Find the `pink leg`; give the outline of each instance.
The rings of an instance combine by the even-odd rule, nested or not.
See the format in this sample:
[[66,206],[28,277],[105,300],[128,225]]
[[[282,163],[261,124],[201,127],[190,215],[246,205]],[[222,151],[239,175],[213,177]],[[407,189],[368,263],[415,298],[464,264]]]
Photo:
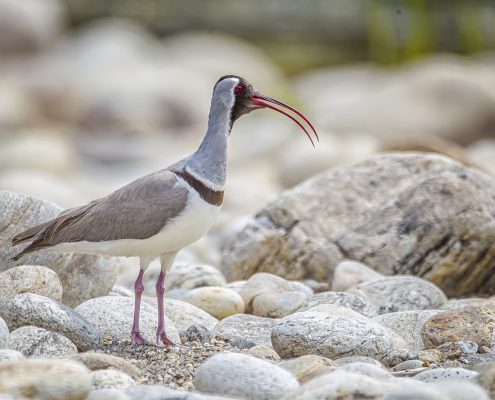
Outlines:
[[165,345],[176,345],[166,335],[164,319],[164,307],[163,300],[165,289],[164,285],[165,277],[165,272],[161,271],[157,280],[156,285],[156,291],[158,306],[158,322],[157,335],[157,345],[159,345],[160,341]]
[[135,294],[135,298],[134,317],[133,324],[131,332],[131,345],[138,344],[143,344],[145,341],[141,334],[139,330],[139,324],[140,308],[141,296],[144,290],[144,286],[142,281],[144,273],[144,269],[140,269],[139,273],[134,285]]

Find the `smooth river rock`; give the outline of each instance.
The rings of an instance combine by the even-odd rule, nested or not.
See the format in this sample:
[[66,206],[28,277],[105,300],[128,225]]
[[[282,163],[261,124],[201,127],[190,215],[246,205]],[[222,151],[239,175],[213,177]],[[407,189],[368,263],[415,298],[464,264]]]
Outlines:
[[68,338],[55,332],[51,332],[44,329],[32,326],[24,326],[13,331],[10,336],[9,343],[9,348],[19,351],[25,356],[31,358],[59,358],[75,354],[77,354],[77,347]]
[[306,312],[296,313],[282,319],[274,325],[272,332],[272,339],[273,347],[282,358],[295,357],[308,354],[316,354],[334,359],[351,355],[359,355],[371,357],[388,366],[392,366],[407,359],[409,354],[405,341],[394,332],[382,326],[371,320],[355,319],[345,316],[336,316],[315,312]]
[[314,294],[314,295],[307,298],[302,306],[297,311],[306,311],[316,306],[328,304],[345,307],[357,312],[368,317],[372,317],[378,315],[378,307],[366,298],[352,293],[344,292],[339,292],[327,291]]
[[424,324],[421,332],[422,338],[426,348],[435,348],[443,343],[457,341],[471,341],[475,343],[479,346],[486,346],[491,349],[494,345],[495,314],[491,309],[478,306],[466,306],[466,307],[440,312],[430,317]]
[[220,321],[215,327],[212,332],[212,336],[221,338],[230,341],[234,346],[242,348],[249,348],[258,345],[272,346],[271,337],[272,328],[276,322],[276,321],[270,318],[264,318],[246,314],[238,314],[226,318]]
[[207,286],[193,289],[184,296],[183,300],[205,311],[217,319],[222,319],[235,314],[240,314],[244,313],[244,303],[242,297],[234,291],[223,287],[217,287]]
[[[86,301],[74,310],[97,327],[102,335],[121,340],[130,340],[134,308],[134,299],[120,296],[105,296]],[[146,302],[142,302],[140,314],[140,330],[145,340],[155,343],[156,339],[157,319],[158,312],[156,308]],[[168,337],[175,343],[180,344],[180,337],[175,325],[165,316],[165,325]]]
[[4,271],[15,266],[21,262],[26,265],[46,266],[56,272],[63,286],[63,293],[62,302],[73,307],[91,298],[107,294],[113,286],[116,280],[119,268],[118,258],[65,253],[38,252],[30,253],[17,262],[13,262],[10,258],[22,250],[23,246],[11,247],[11,238],[26,229],[49,220],[59,215],[62,209],[56,205],[50,202],[7,191],[0,191],[0,271]]
[[85,367],[77,363],[65,360],[42,360],[26,359],[0,364],[0,393],[10,394],[15,398],[24,398],[23,395],[27,393],[36,393],[35,400],[80,400],[85,399],[91,388],[91,380],[89,372]]
[[9,330],[7,325],[4,320],[0,317],[0,349],[7,347],[9,336]]
[[60,334],[68,338],[76,345],[78,349],[84,351],[98,346],[101,342],[101,336],[97,327],[87,319],[67,306],[54,300],[36,294],[28,293],[24,293],[16,296],[5,303],[3,314],[4,319],[11,330],[28,325],[40,327]]
[[14,297],[18,294],[28,292],[38,294],[42,296],[50,298],[57,301],[62,301],[62,285],[56,273],[52,270],[42,266],[22,265],[6,270],[0,274],[0,309],[5,301]]
[[332,281],[331,288],[334,291],[344,291],[354,286],[356,286],[362,283],[369,282],[383,278],[383,275],[375,271],[364,264],[353,260],[344,260],[336,266]]
[[201,392],[222,395],[228,395],[250,400],[271,400],[281,398],[286,392],[298,388],[299,385],[296,379],[287,371],[268,362],[255,357],[245,355],[236,353],[222,353],[214,356],[202,364],[201,364],[196,373],[194,380],[194,387]]
[[441,289],[426,280],[410,276],[395,276],[384,278],[361,284],[348,290],[350,292],[367,298],[372,302],[379,307],[379,314],[400,311],[418,310],[439,308],[447,302],[447,298]]
[[416,275],[432,281],[449,295],[461,296],[475,293],[488,294],[495,292],[495,263],[492,256],[495,240],[495,227],[492,217],[495,213],[495,180],[482,172],[465,166],[447,157],[434,154],[414,153],[389,153],[375,156],[359,163],[330,170],[310,179],[287,191],[257,212],[255,217],[241,230],[223,244],[222,270],[228,281],[246,279],[258,272],[269,272],[288,279],[310,278],[331,283],[335,268],[344,258],[359,261],[386,275],[399,274]]

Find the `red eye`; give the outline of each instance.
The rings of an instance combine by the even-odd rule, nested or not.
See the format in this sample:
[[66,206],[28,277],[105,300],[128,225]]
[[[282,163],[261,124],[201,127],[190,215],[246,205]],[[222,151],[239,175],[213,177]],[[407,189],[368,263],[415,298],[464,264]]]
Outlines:
[[245,87],[241,84],[239,84],[234,88],[234,92],[237,94],[239,94],[243,92],[244,88]]

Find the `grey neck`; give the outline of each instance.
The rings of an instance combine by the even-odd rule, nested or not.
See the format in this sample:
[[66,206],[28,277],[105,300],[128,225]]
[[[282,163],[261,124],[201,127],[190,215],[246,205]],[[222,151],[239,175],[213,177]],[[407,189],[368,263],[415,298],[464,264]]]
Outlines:
[[227,162],[227,148],[231,125],[231,105],[224,102],[213,99],[210,110],[207,132],[197,151],[188,159],[185,166],[187,171],[195,176],[212,189],[217,190],[223,190],[226,182]]

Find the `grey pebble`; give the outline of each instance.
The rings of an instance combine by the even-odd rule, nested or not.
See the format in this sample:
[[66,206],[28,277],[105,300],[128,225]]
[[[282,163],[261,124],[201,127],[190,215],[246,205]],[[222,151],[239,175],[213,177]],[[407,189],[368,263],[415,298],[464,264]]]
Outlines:
[[124,372],[112,369],[100,369],[102,370],[91,371],[92,387],[93,390],[98,389],[126,389],[136,385],[136,382],[128,375]]
[[182,343],[193,342],[198,342],[202,343],[209,342],[211,339],[210,331],[206,327],[202,325],[190,325],[185,332],[180,332],[180,335]]
[[67,306],[54,300],[36,294],[28,293],[24,293],[16,296],[5,303],[5,308],[4,317],[10,329],[14,329],[28,325],[35,326],[59,333],[67,337],[82,351],[97,347],[101,342],[101,338],[100,333],[97,327],[82,316]]

